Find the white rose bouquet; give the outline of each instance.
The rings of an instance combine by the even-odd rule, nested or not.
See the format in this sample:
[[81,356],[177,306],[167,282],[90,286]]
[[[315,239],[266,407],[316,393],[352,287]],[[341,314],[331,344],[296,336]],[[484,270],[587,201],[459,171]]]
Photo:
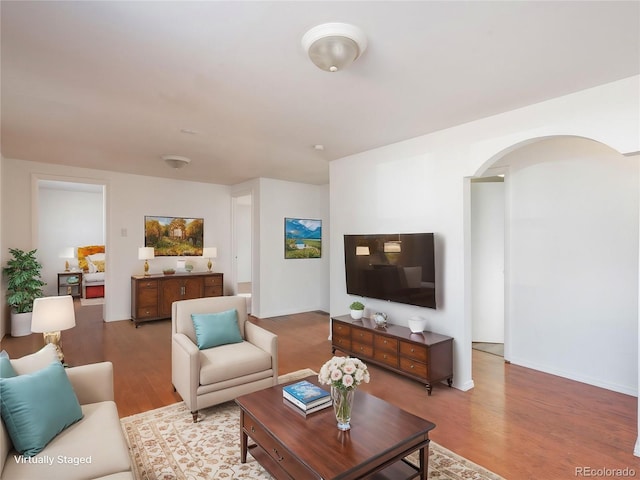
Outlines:
[[318,379],[321,384],[326,384],[341,390],[353,390],[362,383],[368,383],[371,379],[366,365],[360,359],[349,357],[339,357],[335,356],[321,367]]

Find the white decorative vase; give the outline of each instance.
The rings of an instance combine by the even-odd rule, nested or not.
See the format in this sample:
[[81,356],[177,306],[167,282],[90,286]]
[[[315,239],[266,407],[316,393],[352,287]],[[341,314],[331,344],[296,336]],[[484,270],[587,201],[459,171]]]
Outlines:
[[357,320],[362,318],[364,310],[350,310],[350,314],[353,319]]
[[14,337],[26,336],[31,334],[31,328],[32,312],[18,313],[11,311],[11,336]]
[[424,331],[426,327],[427,321],[425,318],[418,316],[414,316],[409,318],[408,325],[412,333],[420,333]]

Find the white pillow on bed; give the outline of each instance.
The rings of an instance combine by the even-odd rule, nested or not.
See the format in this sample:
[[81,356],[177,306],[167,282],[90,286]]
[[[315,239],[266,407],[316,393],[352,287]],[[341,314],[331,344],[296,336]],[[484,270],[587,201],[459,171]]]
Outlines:
[[[89,273],[95,273],[101,271],[105,271],[104,270],[105,253],[98,253],[86,256]],[[99,269],[94,262],[102,262],[103,267],[102,270]]]

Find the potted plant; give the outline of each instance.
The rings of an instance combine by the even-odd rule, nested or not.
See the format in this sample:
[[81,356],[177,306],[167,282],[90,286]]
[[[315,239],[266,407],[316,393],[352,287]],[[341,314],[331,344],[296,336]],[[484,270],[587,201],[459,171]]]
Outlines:
[[34,300],[43,295],[42,287],[47,284],[41,280],[42,265],[37,261],[35,249],[28,252],[18,249],[9,249],[12,256],[4,270],[8,277],[7,290],[7,302],[11,308],[11,336],[23,336],[31,333],[31,317]]
[[358,301],[356,301],[350,304],[350,313],[352,318],[357,320],[362,318],[364,310],[364,304]]

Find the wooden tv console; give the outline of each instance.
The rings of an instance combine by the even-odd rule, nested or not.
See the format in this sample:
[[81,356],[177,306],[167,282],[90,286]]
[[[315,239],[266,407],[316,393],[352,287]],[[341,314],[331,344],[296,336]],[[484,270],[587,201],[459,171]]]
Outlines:
[[446,380],[451,388],[453,375],[453,338],[432,332],[413,333],[406,327],[390,324],[385,327],[377,327],[371,319],[354,320],[348,315],[332,317],[332,352],[338,350],[421,382],[425,384],[429,395],[432,393],[432,387],[435,382]]

